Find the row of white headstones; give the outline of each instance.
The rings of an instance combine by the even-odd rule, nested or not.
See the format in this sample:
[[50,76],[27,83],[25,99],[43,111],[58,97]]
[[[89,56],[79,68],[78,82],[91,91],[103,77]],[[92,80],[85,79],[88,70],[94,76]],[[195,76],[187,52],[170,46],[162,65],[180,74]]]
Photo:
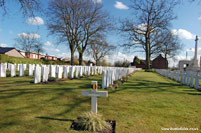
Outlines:
[[127,77],[127,76],[135,71],[140,70],[142,69],[136,68],[125,68],[127,69],[123,68],[118,68],[110,67],[103,71],[102,78],[102,86],[103,90],[105,88],[107,88],[111,85],[113,85],[113,82],[119,80],[123,77]]
[[161,75],[176,81],[188,86],[190,86],[192,88],[198,89],[199,87],[199,83],[200,75],[201,74],[190,71],[172,71],[164,69],[156,69],[156,72],[160,74]]
[[[34,74],[34,83],[36,84],[42,82],[47,82],[49,77],[56,78],[57,75],[57,79],[63,79],[61,78],[67,79],[80,78],[84,76],[88,76],[100,74],[104,74],[102,76],[102,88],[107,88],[108,86],[113,84],[113,81],[121,79],[122,77],[126,77],[129,74],[140,69],[134,68],[130,68],[112,67],[92,66],[77,66],[57,65],[41,65],[29,64],[28,67],[28,76],[33,76]],[[6,77],[6,73],[7,69],[9,70],[11,77],[17,76],[16,75],[16,71],[19,71],[19,76],[24,76],[24,73],[27,68],[27,65],[25,64],[19,64],[1,63],[0,66],[0,77]]]
[[16,71],[19,71],[19,76],[24,76],[24,71],[25,71],[27,67],[26,66],[28,65],[24,64],[15,64],[5,63],[1,63],[0,66],[0,77],[6,77],[6,73],[8,69],[10,73],[11,78],[12,77],[16,76]]

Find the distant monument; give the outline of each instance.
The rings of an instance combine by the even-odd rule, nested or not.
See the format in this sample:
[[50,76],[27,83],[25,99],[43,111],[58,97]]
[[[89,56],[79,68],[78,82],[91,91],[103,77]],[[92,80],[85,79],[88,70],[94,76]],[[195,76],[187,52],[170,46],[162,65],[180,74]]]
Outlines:
[[[197,54],[198,40],[198,36],[196,36],[195,43],[195,47],[194,58],[190,60],[180,60],[179,63],[179,70],[183,71],[184,70],[186,69],[188,71],[195,71],[195,72],[200,70],[199,64],[198,63]],[[186,67],[183,66],[186,65]]]

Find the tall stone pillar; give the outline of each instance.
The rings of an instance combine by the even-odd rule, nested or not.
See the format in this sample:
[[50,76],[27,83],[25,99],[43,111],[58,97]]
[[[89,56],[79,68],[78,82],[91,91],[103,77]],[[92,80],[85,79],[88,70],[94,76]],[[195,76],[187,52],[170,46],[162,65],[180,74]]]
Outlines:
[[198,62],[197,54],[198,52],[197,53],[198,47],[198,36],[196,36],[195,43],[195,51],[193,60],[192,69],[195,69],[199,67]]
[[196,36],[195,43],[195,51],[194,60],[198,60],[197,57],[197,53],[198,41],[198,36]]

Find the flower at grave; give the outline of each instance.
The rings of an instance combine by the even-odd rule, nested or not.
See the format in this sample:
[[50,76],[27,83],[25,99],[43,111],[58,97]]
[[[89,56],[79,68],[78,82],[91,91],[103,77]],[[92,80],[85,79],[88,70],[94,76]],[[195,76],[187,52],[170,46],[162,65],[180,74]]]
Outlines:
[[80,118],[79,116],[78,119],[76,123],[77,123],[80,129],[90,131],[96,132],[101,131],[108,129],[111,129],[112,128],[111,125],[104,120],[103,121],[102,115],[91,112],[86,112],[82,114]]

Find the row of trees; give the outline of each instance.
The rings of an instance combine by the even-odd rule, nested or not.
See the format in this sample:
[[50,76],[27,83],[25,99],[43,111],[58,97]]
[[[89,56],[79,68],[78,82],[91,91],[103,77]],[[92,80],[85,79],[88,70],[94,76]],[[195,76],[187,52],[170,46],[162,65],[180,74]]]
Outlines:
[[[74,54],[77,49],[79,56],[79,64],[81,65],[83,60],[83,56],[86,51],[93,56],[97,63],[111,50],[115,47],[109,45],[106,40],[106,33],[112,29],[112,25],[108,13],[103,10],[103,6],[99,3],[97,3],[92,0],[51,0],[49,3],[48,8],[46,12],[47,18],[47,23],[48,29],[52,35],[56,36],[59,43],[65,43],[70,48],[71,54],[71,60],[72,66],[74,61]],[[173,10],[178,3],[173,0],[131,0],[131,4],[130,7],[133,11],[134,19],[127,19],[121,21],[121,25],[119,29],[122,35],[125,35],[126,39],[124,39],[129,41],[122,46],[127,47],[133,47],[139,49],[143,49],[146,54],[146,61],[147,69],[151,68],[150,67],[150,60],[152,55],[162,53],[164,54],[165,58],[174,56],[181,49],[181,45],[179,41],[177,36],[173,35],[169,29],[172,20],[176,18],[174,15]],[[30,7],[30,13],[32,13],[33,9],[38,8],[40,3],[39,0],[20,0],[19,2],[26,13]],[[5,0],[0,0],[0,6],[5,7]],[[29,6],[28,5],[33,2],[37,5]],[[88,51],[87,48],[91,48]]]
[[[73,66],[74,58],[74,54],[76,50],[78,51],[79,55],[79,65],[82,65],[84,52],[90,44],[92,48],[92,52],[96,53],[97,49],[94,52],[94,46],[96,45],[98,47],[102,45],[97,45],[101,43],[104,45],[102,46],[107,46],[104,39],[104,41],[101,39],[105,37],[105,33],[110,29],[111,25],[109,15],[105,12],[102,10],[103,6],[102,5],[91,0],[52,0],[49,4],[47,15],[48,20],[47,22],[48,28],[51,34],[57,36],[59,42],[62,43],[67,43],[70,49],[71,53],[71,63]],[[102,55],[98,56],[97,58],[98,54],[94,55],[96,60],[97,62]]]

